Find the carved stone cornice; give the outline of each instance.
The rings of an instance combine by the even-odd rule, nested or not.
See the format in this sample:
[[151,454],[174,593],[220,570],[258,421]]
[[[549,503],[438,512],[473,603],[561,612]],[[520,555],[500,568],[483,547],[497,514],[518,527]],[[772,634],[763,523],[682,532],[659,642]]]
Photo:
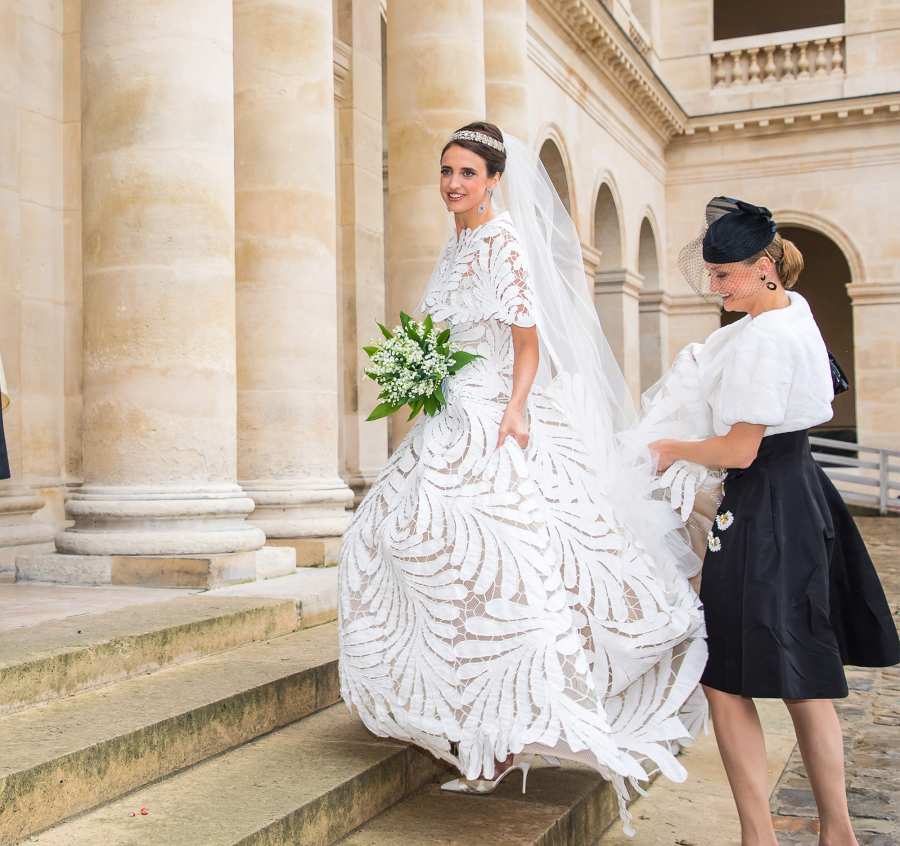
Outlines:
[[900,93],[895,92],[850,98],[840,98],[820,101],[693,116],[688,119],[684,132],[686,136],[705,136],[725,130],[740,132],[745,135],[778,134],[791,131],[801,131],[819,127],[857,124],[863,122],[875,122],[894,121],[900,119]]
[[647,62],[638,48],[599,0],[539,0],[546,10],[584,51],[587,57],[600,71],[645,117],[652,126],[668,141],[671,137],[684,131],[687,119],[685,112]]

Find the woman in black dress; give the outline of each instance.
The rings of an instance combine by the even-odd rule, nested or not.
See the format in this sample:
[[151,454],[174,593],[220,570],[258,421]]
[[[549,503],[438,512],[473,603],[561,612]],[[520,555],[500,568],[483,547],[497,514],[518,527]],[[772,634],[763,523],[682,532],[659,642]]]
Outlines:
[[870,557],[839,494],[811,456],[807,430],[832,418],[833,385],[827,351],[806,301],[790,289],[804,266],[796,246],[778,235],[769,210],[726,198],[717,198],[708,205],[706,234],[683,250],[679,263],[692,285],[721,297],[725,310],[747,313],[744,319],[718,330],[693,351],[700,389],[709,407],[713,436],[696,441],[658,440],[652,446],[662,471],[678,460],[726,470],[724,496],[708,537],[700,593],[707,624],[709,660],[702,680],[710,705],[715,732],[740,817],[743,846],[777,846],[769,810],[765,743],[753,697],[782,698],[788,707],[819,810],[822,846],[857,846],[847,810],[841,729],[831,699],[848,695],[843,665],[886,666],[900,661],[897,631]]

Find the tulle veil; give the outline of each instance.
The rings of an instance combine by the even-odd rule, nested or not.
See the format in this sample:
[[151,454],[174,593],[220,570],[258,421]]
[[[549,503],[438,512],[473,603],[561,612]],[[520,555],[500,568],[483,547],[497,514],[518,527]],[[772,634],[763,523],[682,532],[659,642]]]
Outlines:
[[617,513],[642,545],[655,557],[663,575],[670,580],[694,574],[700,566],[681,521],[656,491],[654,461],[643,439],[634,436],[639,416],[622,372],[603,331],[584,266],[581,244],[576,228],[539,157],[520,140],[504,133],[507,156],[506,168],[494,197],[495,207],[510,214],[528,261],[541,354],[534,388],[548,393],[560,404],[588,447],[589,459],[610,490],[604,491],[615,502]]

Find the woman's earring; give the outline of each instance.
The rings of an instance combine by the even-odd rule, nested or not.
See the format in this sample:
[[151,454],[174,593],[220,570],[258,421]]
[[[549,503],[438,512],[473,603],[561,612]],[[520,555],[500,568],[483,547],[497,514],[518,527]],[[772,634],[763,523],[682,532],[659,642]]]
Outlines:
[[766,287],[771,291],[775,291],[777,289],[777,285],[774,282],[770,281],[766,283]]
[[[486,202],[483,200],[479,205],[478,209],[481,216],[485,213],[487,206]],[[489,202],[492,199],[493,189],[488,188],[490,189],[486,189],[486,195]]]

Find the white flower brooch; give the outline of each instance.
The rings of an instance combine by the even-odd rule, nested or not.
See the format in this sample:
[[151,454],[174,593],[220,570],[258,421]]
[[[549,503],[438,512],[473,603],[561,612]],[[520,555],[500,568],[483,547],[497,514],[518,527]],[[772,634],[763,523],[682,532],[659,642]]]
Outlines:
[[726,530],[734,523],[734,516],[731,511],[727,511],[721,514],[717,514],[715,519],[717,527],[721,532]]
[[713,552],[717,552],[721,550],[722,546],[721,539],[713,534],[712,530],[708,531],[707,541],[708,549]]

